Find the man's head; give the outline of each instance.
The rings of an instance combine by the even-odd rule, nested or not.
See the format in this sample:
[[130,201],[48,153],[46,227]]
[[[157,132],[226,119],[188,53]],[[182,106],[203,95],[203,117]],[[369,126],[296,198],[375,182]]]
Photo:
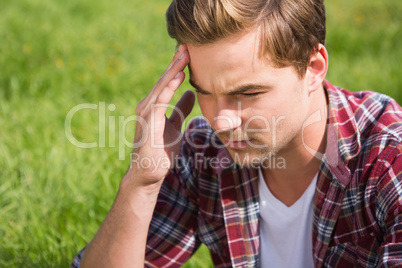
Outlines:
[[180,44],[186,44],[201,45],[210,44],[233,35],[242,31],[246,31],[252,28],[259,27],[262,56],[268,56],[271,64],[276,67],[293,66],[300,77],[304,76],[311,54],[318,50],[318,44],[325,44],[325,8],[322,0],[173,0],[166,13],[169,35]]
[[[196,90],[199,105],[205,118],[238,164],[250,165],[252,163],[262,164],[273,155],[294,155],[294,148],[303,148],[302,137],[305,133],[304,122],[320,105],[325,105],[325,96],[322,85],[327,69],[327,52],[322,44],[325,38],[324,7],[308,0],[281,1],[207,0],[174,0],[167,13],[169,34],[181,44],[186,44],[189,55],[190,82]],[[314,126],[308,130],[313,134],[306,136],[311,140],[320,139]]]

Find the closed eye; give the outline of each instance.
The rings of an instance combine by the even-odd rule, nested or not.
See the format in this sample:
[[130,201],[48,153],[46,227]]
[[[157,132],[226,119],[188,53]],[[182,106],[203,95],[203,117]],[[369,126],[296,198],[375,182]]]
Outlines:
[[256,96],[264,92],[249,92],[251,93],[244,92],[246,93],[242,93],[240,94],[247,97],[251,97]]
[[195,87],[194,89],[196,93],[198,93],[204,95],[210,95],[212,94],[208,92],[201,89]]

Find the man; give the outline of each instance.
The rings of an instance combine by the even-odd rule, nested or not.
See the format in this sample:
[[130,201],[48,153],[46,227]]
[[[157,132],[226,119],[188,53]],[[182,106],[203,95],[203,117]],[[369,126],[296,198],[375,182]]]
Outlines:
[[[395,101],[383,95],[366,92],[352,93],[333,86],[325,78],[328,66],[328,56],[325,47],[325,9],[321,0],[254,0],[220,0],[202,1],[174,0],[167,12],[168,32],[181,44],[170,65],[146,98],[139,103],[136,111],[141,121],[136,125],[134,159],[148,160],[148,166],[134,162],[122,180],[115,202],[103,224],[89,245],[74,260],[72,267],[140,267],[144,265],[151,267],[180,267],[203,242],[209,248],[215,267],[394,267],[402,265],[402,123],[402,110]],[[193,120],[182,137],[180,130],[185,117],[191,112],[195,97],[190,91],[184,94],[170,118],[165,117],[167,105],[184,78],[183,70],[187,65],[190,72],[190,81],[194,87],[204,117]]]

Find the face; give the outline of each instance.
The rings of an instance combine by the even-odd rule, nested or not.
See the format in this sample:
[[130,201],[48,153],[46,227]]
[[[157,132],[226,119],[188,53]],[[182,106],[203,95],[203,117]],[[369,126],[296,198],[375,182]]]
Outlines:
[[279,155],[290,151],[298,145],[301,133],[302,125],[308,114],[309,107],[308,96],[308,85],[306,78],[300,79],[293,67],[275,68],[270,64],[269,59],[260,56],[258,30],[242,33],[214,43],[200,46],[188,45],[188,49],[190,56],[190,81],[196,91],[199,104],[205,118],[229,152],[236,163],[242,165],[260,164],[274,155]]

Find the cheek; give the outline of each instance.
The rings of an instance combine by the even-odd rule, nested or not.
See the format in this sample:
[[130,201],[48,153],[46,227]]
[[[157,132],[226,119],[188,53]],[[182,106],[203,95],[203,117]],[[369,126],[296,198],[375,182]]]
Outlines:
[[253,130],[254,129],[256,131],[260,131],[266,129],[270,129],[271,121],[270,123],[271,117],[268,113],[267,110],[253,109],[245,109],[247,110],[243,110],[243,124],[245,131]]
[[280,132],[289,130],[293,128],[300,120],[303,116],[299,102],[289,98],[286,101],[286,98],[282,99],[276,98],[275,101],[266,100],[261,103],[255,103],[252,108],[244,111],[248,122],[245,122],[245,128],[249,129],[262,130],[266,131],[266,135],[270,135],[274,132]]

